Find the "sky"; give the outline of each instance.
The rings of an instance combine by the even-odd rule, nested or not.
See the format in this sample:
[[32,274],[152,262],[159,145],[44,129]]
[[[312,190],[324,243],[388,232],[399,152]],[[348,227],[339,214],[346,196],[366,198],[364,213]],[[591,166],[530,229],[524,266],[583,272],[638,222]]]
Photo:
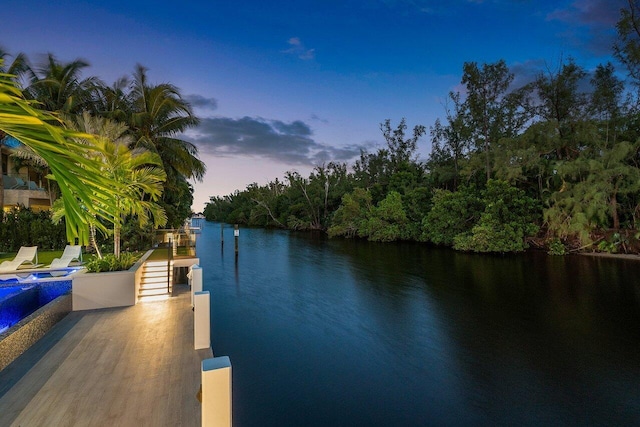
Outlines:
[[[353,163],[362,149],[372,152],[385,145],[379,124],[389,118],[394,129],[403,117],[411,130],[415,125],[432,126],[437,118],[443,118],[448,92],[464,90],[460,83],[464,62],[493,63],[503,58],[515,76],[514,85],[530,81],[538,73],[556,70],[561,61],[571,58],[588,71],[612,59],[611,54],[620,9],[628,3],[624,0],[328,0],[152,1],[3,0],[0,46],[11,54],[26,53],[34,65],[50,52],[62,62],[85,59],[91,64],[84,76],[97,76],[110,85],[123,75],[131,75],[137,63],[148,68],[149,82],[175,84],[202,121],[182,137],[196,144],[208,170],[202,182],[194,182],[194,212],[202,211],[211,196],[227,195],[254,182],[263,185],[293,169],[306,176],[314,166],[333,161]],[[421,159],[429,156],[430,144],[428,134],[418,143]]]

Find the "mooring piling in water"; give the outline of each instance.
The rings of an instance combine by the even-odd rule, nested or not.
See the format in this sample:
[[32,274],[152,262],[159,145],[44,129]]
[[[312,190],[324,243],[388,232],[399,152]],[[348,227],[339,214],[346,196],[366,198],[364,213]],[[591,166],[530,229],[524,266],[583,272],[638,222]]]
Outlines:
[[234,224],[234,234],[235,250],[235,254],[236,258],[238,257],[239,249],[239,228],[238,224]]

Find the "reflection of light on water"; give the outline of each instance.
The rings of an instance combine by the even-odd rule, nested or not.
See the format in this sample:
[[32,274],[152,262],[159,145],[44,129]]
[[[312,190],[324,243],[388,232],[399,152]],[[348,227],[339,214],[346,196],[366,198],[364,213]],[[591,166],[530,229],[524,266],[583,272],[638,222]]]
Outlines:
[[10,328],[8,327],[10,326],[5,326],[7,327],[0,327],[0,334],[1,334]]

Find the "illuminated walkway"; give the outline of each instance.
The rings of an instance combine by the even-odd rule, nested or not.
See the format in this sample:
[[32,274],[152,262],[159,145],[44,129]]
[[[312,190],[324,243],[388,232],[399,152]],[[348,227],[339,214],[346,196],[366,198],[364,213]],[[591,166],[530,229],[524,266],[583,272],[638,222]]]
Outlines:
[[200,361],[211,356],[211,350],[193,350],[193,313],[191,309],[189,292],[183,292],[179,296],[162,301],[141,303],[131,307],[71,313],[22,356],[0,373],[0,426],[99,426],[103,425],[132,426],[200,426],[201,408],[196,396],[200,386]]

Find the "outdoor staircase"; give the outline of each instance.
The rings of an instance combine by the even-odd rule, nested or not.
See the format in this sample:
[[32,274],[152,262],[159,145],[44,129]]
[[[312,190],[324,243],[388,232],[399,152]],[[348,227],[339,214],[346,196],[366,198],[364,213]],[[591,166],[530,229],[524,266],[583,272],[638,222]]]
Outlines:
[[168,262],[165,260],[149,261],[144,263],[142,274],[138,297],[140,301],[154,299],[171,295],[173,290],[173,260],[170,261],[170,266],[168,270]]

